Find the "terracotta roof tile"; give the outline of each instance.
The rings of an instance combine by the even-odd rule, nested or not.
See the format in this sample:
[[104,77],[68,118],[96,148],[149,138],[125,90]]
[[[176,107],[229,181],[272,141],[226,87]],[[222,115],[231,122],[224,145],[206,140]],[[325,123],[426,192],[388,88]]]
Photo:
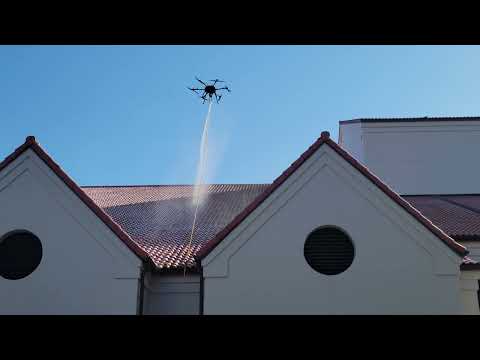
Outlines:
[[165,269],[180,267],[187,263],[189,267],[195,266],[194,257],[205,243],[212,238],[230,222],[233,218],[253,201],[269,185],[259,184],[223,184],[219,185],[207,185],[207,196],[199,209],[197,217],[197,225],[189,253],[187,245],[189,241],[192,227],[194,211],[192,199],[193,186],[189,185],[132,186],[104,187],[83,187],[84,191],[139,245],[150,257],[158,268]]
[[480,195],[424,195],[416,196],[402,196],[411,204],[425,216],[445,232],[458,241],[476,240],[480,240]]

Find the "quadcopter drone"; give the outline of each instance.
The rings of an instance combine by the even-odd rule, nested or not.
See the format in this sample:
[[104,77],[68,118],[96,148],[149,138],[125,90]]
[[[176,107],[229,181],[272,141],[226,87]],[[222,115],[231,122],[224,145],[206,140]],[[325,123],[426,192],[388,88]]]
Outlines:
[[[219,88],[216,88],[215,86],[217,82],[225,82],[218,79],[212,80],[213,84],[206,84],[201,80],[196,77],[195,77],[197,81],[199,81],[204,87],[203,89],[197,88],[187,88],[193,91],[197,94],[203,99],[204,104],[206,100],[211,100],[214,95],[217,102],[218,104],[222,96],[222,94],[218,94],[217,91],[222,90],[227,90],[228,92],[232,92],[231,91],[227,86]],[[203,93],[199,93],[200,90]],[[206,97],[208,96],[209,98]]]

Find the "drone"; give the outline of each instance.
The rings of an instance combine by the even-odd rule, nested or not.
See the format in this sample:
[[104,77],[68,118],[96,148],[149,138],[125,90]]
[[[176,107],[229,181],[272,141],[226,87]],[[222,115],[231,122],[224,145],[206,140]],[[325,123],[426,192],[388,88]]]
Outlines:
[[[217,91],[222,90],[228,90],[226,91],[231,92],[231,90],[226,86],[220,88],[216,88],[215,85],[220,82],[225,82],[223,81],[218,79],[212,80],[208,80],[214,83],[212,84],[206,84],[201,80],[196,77],[195,77],[197,81],[199,81],[204,87],[203,89],[197,88],[191,88],[189,87],[188,89],[193,91],[203,99],[203,103],[208,100],[211,101],[211,100],[214,95],[217,102],[218,104],[222,96],[222,94],[218,94]],[[199,91],[201,92],[203,93],[199,93]],[[206,97],[208,96],[209,98]]]

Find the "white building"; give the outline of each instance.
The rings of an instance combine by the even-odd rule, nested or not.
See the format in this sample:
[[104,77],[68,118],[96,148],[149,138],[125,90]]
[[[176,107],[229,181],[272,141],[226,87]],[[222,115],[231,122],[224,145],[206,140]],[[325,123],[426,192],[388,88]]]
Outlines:
[[0,314],[479,314],[480,244],[480,170],[477,159],[480,148],[480,118],[417,118],[413,119],[360,119],[340,122],[339,143],[335,143],[326,132],[271,184],[229,185],[209,185],[207,198],[199,212],[192,247],[187,247],[193,218],[191,202],[192,187],[179,185],[79,187],[31,137],[0,164]]

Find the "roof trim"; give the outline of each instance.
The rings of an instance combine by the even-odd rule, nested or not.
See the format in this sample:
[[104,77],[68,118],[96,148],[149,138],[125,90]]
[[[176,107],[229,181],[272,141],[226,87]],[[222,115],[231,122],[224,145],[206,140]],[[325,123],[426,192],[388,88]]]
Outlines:
[[113,231],[118,238],[132,251],[142,260],[146,262],[153,262],[145,251],[139,247],[127,233],[106,213],[80,188],[42,148],[36,141],[34,136],[28,136],[25,142],[20,146],[11,154],[4,159],[0,164],[0,172],[18,158],[23,153],[28,149],[34,151],[39,158],[63,181],[68,188],[70,188],[85,205],[97,215],[97,216],[109,229]]
[[458,255],[463,257],[468,254],[468,250],[457,242],[435,225],[410,204],[391,189],[369,170],[355,159],[330,138],[329,132],[324,131],[318,139],[294,162],[278,177],[274,181],[270,186],[239,214],[221,231],[211,240],[206,243],[195,256],[195,260],[202,260],[225,238],[281,185],[309,158],[324,144],[326,144],[345,160],[349,163],[381,190],[396,203],[404,209],[431,232],[436,236]]
[[345,120],[339,121],[340,125],[346,124],[365,123],[389,123],[402,122],[406,123],[417,122],[443,122],[448,121],[446,122],[457,121],[480,121],[480,117],[476,116],[472,116],[470,117],[423,117],[401,118],[362,118],[349,120]]

